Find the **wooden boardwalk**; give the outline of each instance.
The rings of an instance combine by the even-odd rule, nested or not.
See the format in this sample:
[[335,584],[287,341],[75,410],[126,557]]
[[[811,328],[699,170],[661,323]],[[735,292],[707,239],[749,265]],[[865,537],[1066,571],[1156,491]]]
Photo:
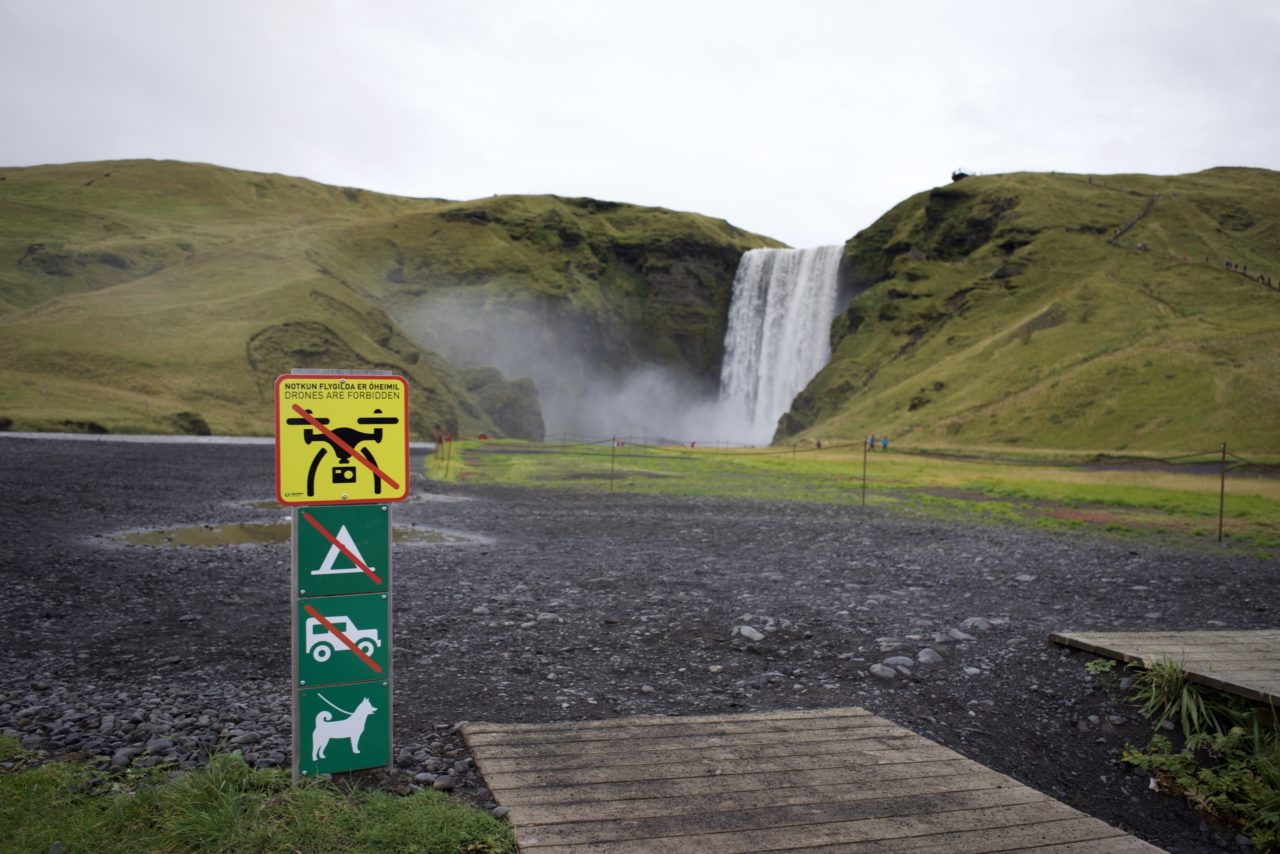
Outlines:
[[1051,634],[1052,641],[1109,657],[1146,664],[1163,660],[1182,662],[1190,680],[1255,700],[1275,704],[1280,703],[1280,630],[1255,630],[1225,631],[1148,632],[1066,632]]
[[497,802],[509,808],[520,850],[529,854],[725,854],[732,852],[947,852],[1031,851],[1062,854],[1148,852],[1160,850],[918,735],[855,707],[836,709],[672,718],[649,716],[599,721],[540,724],[467,723],[461,733]]

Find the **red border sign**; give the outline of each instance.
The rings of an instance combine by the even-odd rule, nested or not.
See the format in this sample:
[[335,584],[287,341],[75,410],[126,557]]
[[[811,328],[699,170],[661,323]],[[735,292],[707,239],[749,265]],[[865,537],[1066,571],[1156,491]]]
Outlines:
[[[284,374],[275,381],[275,448],[277,501],[286,505],[327,505],[402,501],[408,496],[409,462],[408,385],[406,378],[394,374]],[[378,397],[376,391],[361,391],[367,385],[389,394],[398,385],[398,401]],[[333,482],[320,478],[319,464],[326,458],[331,467],[324,472]],[[286,383],[300,387],[287,390],[288,399],[282,399],[282,388]],[[339,480],[339,469],[345,470],[344,480]]]

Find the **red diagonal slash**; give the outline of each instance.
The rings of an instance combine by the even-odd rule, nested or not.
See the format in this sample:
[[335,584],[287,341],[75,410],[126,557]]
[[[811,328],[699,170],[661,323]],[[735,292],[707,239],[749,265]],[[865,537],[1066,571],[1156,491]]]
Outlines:
[[343,643],[377,674],[382,672],[381,666],[362,650],[337,628],[324,616],[309,604],[304,604],[303,608],[308,614],[320,622],[326,629]]
[[310,413],[295,403],[292,407],[295,413],[304,419],[313,427],[318,430],[337,447],[342,449],[352,458],[367,468],[377,477],[384,481],[393,489],[399,489],[398,483],[355,449],[322,424]]
[[382,579],[356,555],[327,530],[310,514],[304,511],[302,517],[313,526],[315,530],[319,533],[378,585],[382,584]]

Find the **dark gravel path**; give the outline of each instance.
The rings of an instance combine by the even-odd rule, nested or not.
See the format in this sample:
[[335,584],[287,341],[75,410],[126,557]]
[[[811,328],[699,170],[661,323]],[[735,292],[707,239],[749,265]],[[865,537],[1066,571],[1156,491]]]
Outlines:
[[[1269,605],[1280,599],[1280,564],[1248,557],[1165,552],[1153,545],[916,520],[850,507],[588,495],[434,485],[418,481],[394,522],[457,533],[467,541],[403,546],[396,550],[397,745],[405,783],[452,785],[482,804],[488,799],[453,729],[461,720],[526,721],[847,705],[862,706],[1155,843],[1177,851],[1219,850],[1223,842],[1176,800],[1147,792],[1147,779],[1126,772],[1117,760],[1125,741],[1144,742],[1149,731],[1084,672],[1087,657],[1048,645],[1049,631],[1276,627]],[[284,511],[264,502],[273,495],[271,446],[122,444],[5,438],[0,500],[6,511],[0,605],[0,729],[37,747],[111,757],[116,765],[191,761],[218,743],[240,746],[252,762],[288,765],[288,545],[181,548],[124,545],[111,538],[121,531],[197,524],[280,520]]]

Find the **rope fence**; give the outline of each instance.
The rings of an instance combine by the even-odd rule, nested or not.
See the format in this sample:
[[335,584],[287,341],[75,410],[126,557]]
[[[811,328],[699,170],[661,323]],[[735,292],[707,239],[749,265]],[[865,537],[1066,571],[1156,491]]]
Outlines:
[[[507,444],[493,439],[486,448],[472,448],[478,452],[601,458],[606,447],[609,452],[609,491],[614,493],[619,461],[652,458],[692,464],[709,463],[728,457],[759,458],[861,452],[861,505],[866,506],[869,460],[880,455],[939,460],[964,464],[1091,471],[1116,471],[1167,468],[1170,472],[1203,476],[1220,475],[1217,541],[1223,541],[1227,473],[1248,468],[1265,477],[1280,477],[1280,463],[1262,463],[1228,450],[1225,442],[1217,449],[1157,457],[1147,456],[1097,454],[1077,459],[1023,458],[895,446],[890,448],[868,441],[818,441],[801,445],[760,447],[720,440],[679,442],[645,436],[571,436],[566,433],[555,439],[538,443]],[[446,480],[451,457],[451,438],[436,446],[436,456],[443,460]]]

